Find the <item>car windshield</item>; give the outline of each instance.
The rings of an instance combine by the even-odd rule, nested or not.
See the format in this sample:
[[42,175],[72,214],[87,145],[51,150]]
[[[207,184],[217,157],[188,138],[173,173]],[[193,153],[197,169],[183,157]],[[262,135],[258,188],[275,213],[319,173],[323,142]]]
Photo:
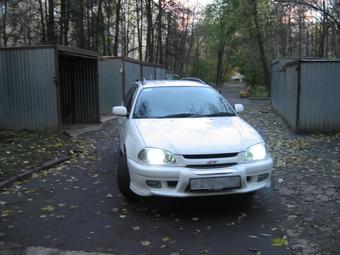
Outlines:
[[233,109],[226,102],[222,96],[212,89],[208,87],[177,87],[162,87],[144,88],[140,93],[135,106],[134,111],[133,118],[176,118],[199,117],[212,117],[235,116]]

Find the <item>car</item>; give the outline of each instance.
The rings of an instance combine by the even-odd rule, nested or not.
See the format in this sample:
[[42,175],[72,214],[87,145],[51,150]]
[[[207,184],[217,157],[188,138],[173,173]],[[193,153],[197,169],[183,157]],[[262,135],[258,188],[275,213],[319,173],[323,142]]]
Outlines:
[[120,130],[120,144],[121,158],[117,174],[118,186],[120,191],[127,199],[134,200],[141,197],[154,196],[181,197],[220,195],[254,192],[265,187],[270,187],[272,166],[273,162],[264,141],[256,130],[236,114],[244,110],[243,104],[235,104],[233,108],[223,96],[210,86],[199,82],[179,80],[169,81],[144,81],[133,83],[126,95],[121,106],[115,106],[112,110],[114,115],[119,116]]
[[180,79],[180,80],[184,80],[193,81],[199,82],[204,84],[208,84],[206,82],[199,78],[195,77],[183,77],[181,78]]

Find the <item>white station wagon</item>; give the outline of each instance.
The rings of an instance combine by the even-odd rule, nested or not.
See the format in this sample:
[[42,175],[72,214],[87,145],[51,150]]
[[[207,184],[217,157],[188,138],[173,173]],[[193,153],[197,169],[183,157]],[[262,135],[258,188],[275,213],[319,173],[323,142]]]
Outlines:
[[135,199],[141,196],[161,196],[178,197],[220,195],[252,192],[262,188],[270,186],[271,169],[273,163],[263,139],[256,131],[236,114],[244,110],[243,105],[235,104],[234,108],[214,89],[208,85],[192,81],[176,80],[178,81],[150,81],[136,82],[130,89],[124,99],[123,106],[113,106],[113,114],[124,118],[119,118],[120,124],[120,147],[122,156],[117,175],[119,191],[128,199]]

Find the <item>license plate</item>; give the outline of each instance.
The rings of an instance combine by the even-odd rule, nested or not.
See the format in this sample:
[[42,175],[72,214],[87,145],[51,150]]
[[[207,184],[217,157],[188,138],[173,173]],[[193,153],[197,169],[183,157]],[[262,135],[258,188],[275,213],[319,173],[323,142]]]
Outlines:
[[240,176],[230,176],[228,177],[217,177],[203,178],[199,178],[191,179],[190,182],[190,189],[193,190],[220,190],[228,188],[239,188],[241,185]]

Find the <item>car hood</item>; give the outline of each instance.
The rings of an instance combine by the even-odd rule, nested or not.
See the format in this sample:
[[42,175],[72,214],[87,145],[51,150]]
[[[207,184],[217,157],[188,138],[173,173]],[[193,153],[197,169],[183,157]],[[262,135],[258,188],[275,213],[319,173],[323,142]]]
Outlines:
[[236,116],[234,117],[197,118],[151,119],[132,119],[141,135],[146,147],[160,148],[165,149],[175,154],[185,155],[186,154],[210,154],[238,152],[244,151],[250,146],[263,141],[259,134],[248,124],[240,118]]

